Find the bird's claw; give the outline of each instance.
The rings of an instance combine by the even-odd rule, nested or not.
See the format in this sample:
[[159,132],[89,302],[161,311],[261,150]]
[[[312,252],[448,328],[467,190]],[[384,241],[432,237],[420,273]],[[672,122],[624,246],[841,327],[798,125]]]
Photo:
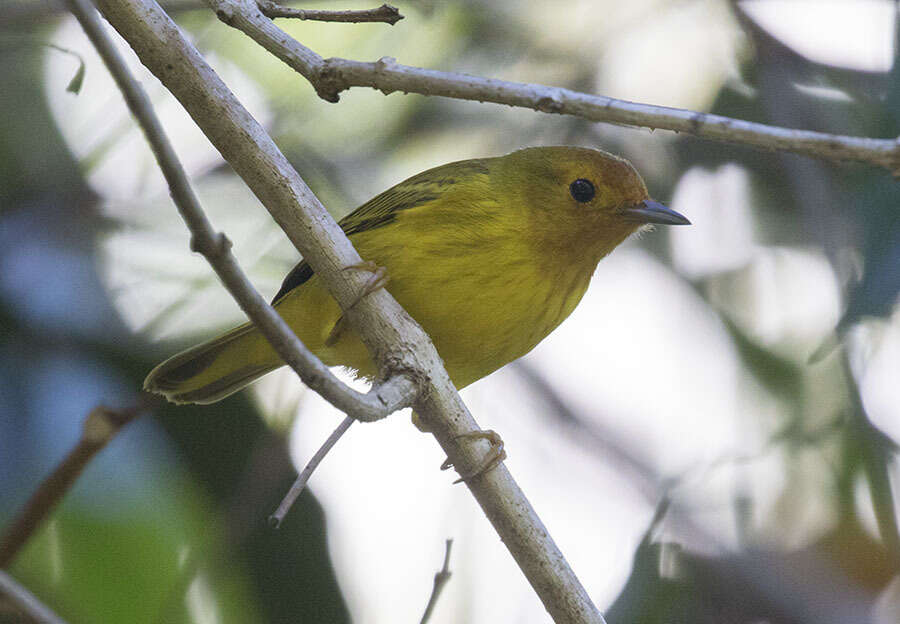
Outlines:
[[[482,439],[487,440],[491,445],[478,468],[468,475],[460,476],[453,484],[464,482],[481,475],[496,467],[499,463],[507,458],[503,440],[500,435],[492,430],[481,430],[464,433],[454,437],[455,441],[463,438]],[[441,470],[446,470],[454,466],[452,462],[448,457],[441,465]]]
[[344,271],[355,270],[367,271],[372,273],[360,293],[348,308],[353,309],[362,299],[376,291],[386,286],[389,280],[386,267],[380,266],[372,261],[363,261],[343,268]]

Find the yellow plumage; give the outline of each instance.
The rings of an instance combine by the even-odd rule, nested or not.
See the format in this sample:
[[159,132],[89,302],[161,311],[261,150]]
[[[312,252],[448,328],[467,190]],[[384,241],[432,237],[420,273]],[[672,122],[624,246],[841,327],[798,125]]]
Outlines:
[[[683,217],[649,199],[643,181],[628,161],[597,150],[568,147],[527,148],[502,157],[455,162],[425,171],[381,193],[339,222],[362,257],[387,269],[389,291],[432,338],[456,387],[462,388],[531,350],[571,313],[583,295],[598,261],[644,223],[688,223]],[[148,376],[144,387],[177,402],[213,403],[283,364],[265,340],[251,325],[245,325],[179,354],[157,366]],[[344,365],[369,378],[376,374],[364,345],[342,320],[342,312],[306,263],[302,262],[290,273],[273,303],[304,344],[328,365]]]

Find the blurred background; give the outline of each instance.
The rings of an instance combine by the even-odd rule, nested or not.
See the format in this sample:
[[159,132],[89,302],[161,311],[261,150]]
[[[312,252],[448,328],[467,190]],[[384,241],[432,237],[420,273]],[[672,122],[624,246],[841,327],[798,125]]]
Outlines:
[[[840,164],[498,106],[354,88],[333,105],[319,100],[306,82],[193,0],[170,0],[171,13],[337,218],[410,174],[451,160],[497,155],[530,145],[580,144],[623,154],[642,172],[653,196],[691,218],[693,227],[660,229],[629,241],[601,263],[586,297],[572,317],[530,354],[462,393],[479,423],[503,434],[509,467],[610,623],[895,623],[900,621],[900,539],[896,517],[900,415],[900,187],[885,171],[857,164]],[[278,372],[222,403],[203,407],[160,406],[129,426],[102,452],[9,571],[69,622],[415,622],[422,615],[448,538],[453,538],[452,573],[431,622],[546,622],[548,616],[466,490],[437,468],[444,458],[433,439],[412,428],[407,414],[351,429],[323,464],[280,532],[265,524],[293,477],[342,417],[288,373]],[[85,415],[98,403],[123,409],[139,403],[142,378],[159,360],[243,318],[203,260],[189,251],[189,240],[154,161],[105,69],[75,21],[50,0],[1,0],[0,28],[0,528],[77,440]],[[398,2],[405,19],[394,26],[279,22],[280,26],[322,55],[368,60],[390,55],[405,64],[550,85],[790,127],[884,138],[900,136],[897,3],[888,1],[656,1]],[[235,242],[234,251],[264,296],[271,297],[298,256],[286,238],[162,86],[129,54],[214,224]],[[361,2],[322,2],[309,8],[369,8]],[[25,621],[0,600],[0,622]],[[66,90],[82,63],[85,71],[78,95]]]

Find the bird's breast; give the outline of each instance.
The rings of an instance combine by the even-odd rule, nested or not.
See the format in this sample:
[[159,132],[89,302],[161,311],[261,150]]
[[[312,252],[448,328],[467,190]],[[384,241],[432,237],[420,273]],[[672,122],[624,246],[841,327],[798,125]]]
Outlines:
[[[490,247],[473,246],[464,253],[447,253],[421,259],[409,266],[406,261],[393,270],[388,266],[391,279],[387,288],[405,309],[420,323],[433,340],[455,384],[462,388],[530,351],[572,312],[586,290],[592,271],[573,266],[561,270],[514,245],[495,245]],[[406,266],[418,268],[406,275]]]

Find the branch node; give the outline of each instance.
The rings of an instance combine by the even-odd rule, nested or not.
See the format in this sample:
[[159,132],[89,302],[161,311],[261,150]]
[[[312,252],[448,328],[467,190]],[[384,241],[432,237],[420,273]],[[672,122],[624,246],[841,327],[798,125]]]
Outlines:
[[383,19],[387,23],[392,26],[406,17],[399,13],[399,9],[397,7],[385,3],[378,8],[384,15]]
[[393,69],[397,64],[396,58],[384,56],[374,63],[374,87],[381,91],[384,95],[388,95],[397,90],[393,88],[386,86],[385,74],[386,70]]
[[555,91],[551,95],[545,96],[539,99],[536,104],[537,110],[547,113],[557,114],[561,114],[563,109],[563,101],[561,95]]
[[313,85],[319,97],[324,100],[331,103],[335,103],[339,102],[340,98],[339,94],[347,88],[339,69],[335,65],[335,59],[325,59],[316,73]]
[[230,4],[224,3],[217,8],[215,12],[218,19],[227,25],[233,26],[235,16],[233,7]]
[[215,246],[218,253],[223,255],[229,253],[233,245],[229,238],[225,234],[220,232],[216,236]]
[[231,242],[224,233],[213,233],[209,234],[204,233],[200,234],[195,234],[191,236],[189,245],[192,252],[199,253],[207,257],[221,257],[228,254],[232,246]]
[[376,70],[381,71],[385,69],[396,65],[397,63],[396,58],[388,56],[382,56],[375,64]]
[[414,371],[407,371],[402,373],[393,372],[391,376],[383,381],[377,382],[370,390],[369,394],[373,396],[381,406],[385,417],[398,410],[412,405],[417,399],[423,386],[420,379],[418,383]]
[[115,424],[110,417],[112,410],[104,406],[96,406],[88,415],[83,424],[82,437],[85,443],[96,445],[102,445],[107,443],[119,429],[119,425]]
[[698,112],[690,116],[689,121],[691,129],[692,134],[698,135],[705,120],[706,114]]

